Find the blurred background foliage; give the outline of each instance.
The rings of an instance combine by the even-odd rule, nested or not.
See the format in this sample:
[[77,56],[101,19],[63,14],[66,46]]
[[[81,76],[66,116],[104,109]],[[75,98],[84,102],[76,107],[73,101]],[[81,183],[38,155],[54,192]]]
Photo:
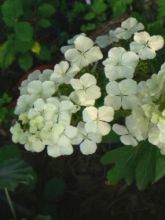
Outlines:
[[91,0],[93,1],[73,0],[68,1],[66,0],[8,0],[3,1],[1,0],[1,19],[0,23],[1,27],[0,50],[0,67],[3,72],[8,68],[12,69],[15,64],[17,68],[26,71],[37,64],[55,62],[56,58],[55,58],[60,46],[65,43],[68,38],[78,33],[83,32],[88,33],[98,29],[100,25],[116,17],[122,16],[126,14],[134,16],[148,26],[149,31],[152,33],[159,33],[161,29],[163,29],[165,12],[164,8],[165,4],[164,0],[151,1],[145,0]]
[[[164,26],[165,18],[165,0],[78,0],[0,0],[0,25],[1,29],[0,40],[0,112],[0,190],[0,210],[3,220],[11,219],[11,215],[7,207],[10,197],[6,200],[5,195],[8,196],[11,190],[13,201],[13,205],[19,217],[17,219],[32,219],[37,220],[66,219],[74,219],[78,220],[77,215],[73,216],[69,208],[74,208],[70,206],[74,199],[75,210],[81,210],[76,206],[84,198],[88,198],[92,191],[95,195],[98,187],[99,190],[101,185],[105,180],[105,168],[100,163],[100,155],[109,148],[104,148],[99,153],[87,158],[83,156],[77,158],[77,153],[69,158],[60,158],[56,160],[49,158],[44,154],[38,155],[32,155],[25,151],[19,146],[11,144],[9,129],[13,119],[13,108],[17,95],[18,82],[23,75],[33,68],[41,67],[40,65],[54,64],[60,60],[60,46],[66,43],[67,39],[81,32],[85,32],[89,35],[102,27],[113,20],[124,17],[133,16],[143,23],[151,34],[160,34],[165,37],[165,30]],[[59,208],[59,204],[66,209],[70,218]],[[78,196],[85,192],[86,197]],[[11,207],[10,208],[14,219],[16,219]],[[61,213],[61,218],[59,218],[57,210]],[[97,204],[100,205],[99,197]],[[70,202],[69,198],[74,198]],[[104,160],[106,164],[106,156]],[[108,197],[106,191],[106,199]],[[88,199],[86,204],[88,207]]]

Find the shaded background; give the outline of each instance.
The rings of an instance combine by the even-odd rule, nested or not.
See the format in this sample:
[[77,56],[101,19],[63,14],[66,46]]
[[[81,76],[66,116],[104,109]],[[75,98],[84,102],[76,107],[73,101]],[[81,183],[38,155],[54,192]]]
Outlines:
[[[151,34],[160,34],[165,37],[164,19],[165,15],[165,0],[93,0],[89,1],[59,0],[0,0],[0,26],[1,28],[0,39],[0,147],[12,144],[9,129],[14,120],[13,110],[14,104],[18,96],[18,86],[20,81],[33,69],[43,69],[46,67],[51,67],[62,59],[60,51],[60,46],[66,44],[67,40],[76,34],[82,32],[86,33],[94,39],[98,35],[103,34],[116,27],[126,17],[133,16],[143,23]],[[165,206],[165,181],[163,179],[143,192],[139,192],[135,186],[127,186],[123,183],[116,186],[112,186],[106,182],[106,173],[107,169],[100,162],[100,157],[112,147],[109,145],[101,145],[96,154],[88,157],[81,155],[77,149],[71,157],[63,157],[56,159],[49,158],[45,152],[38,154],[33,154],[25,151],[22,146],[17,146],[21,152],[21,157],[33,167],[35,174],[35,178],[28,186],[20,185],[11,195],[18,219],[50,220],[51,218],[56,220],[89,220],[93,219],[136,220],[140,219],[161,220],[165,218],[164,208]],[[13,219],[5,197],[3,189],[0,193],[0,219],[4,220]]]

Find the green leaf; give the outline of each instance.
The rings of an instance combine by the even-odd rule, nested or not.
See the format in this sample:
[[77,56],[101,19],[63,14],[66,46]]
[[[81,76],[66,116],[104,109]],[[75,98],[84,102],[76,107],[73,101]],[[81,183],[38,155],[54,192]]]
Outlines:
[[164,11],[165,5],[165,1],[163,0],[157,0],[158,12],[158,18],[163,18],[165,15],[165,9]]
[[33,219],[36,220],[52,220],[51,216],[42,215],[38,215]]
[[155,182],[165,175],[165,156],[161,156],[158,148],[146,142],[142,142],[142,144],[137,147],[128,146],[122,147],[112,150],[108,152],[101,158],[101,162],[104,164],[112,164],[111,168],[108,172],[107,177],[109,181],[111,184],[115,184],[122,180],[123,179],[124,180],[129,184],[135,181],[137,186],[139,190],[145,189],[148,185]]
[[163,19],[159,19],[155,21],[150,24],[147,25],[147,27],[150,33],[153,34],[159,34],[160,33],[160,29],[164,30],[163,29],[164,21]]
[[33,178],[33,174],[32,176],[33,171],[31,167],[24,162],[23,160],[17,159],[10,159],[6,160],[1,163],[0,164],[0,187],[1,189],[6,188],[11,191],[14,191],[18,185],[18,184],[22,183],[23,184],[28,184]]
[[55,12],[55,7],[54,9],[53,5],[46,3],[42,4],[41,6],[39,6],[38,10],[38,14],[42,17],[48,17],[52,16]]
[[41,19],[38,23],[39,26],[43,28],[47,28],[51,26],[51,22],[47,19]]
[[0,68],[5,69],[10,65],[12,64],[15,58],[15,51],[13,49],[13,41],[14,40],[10,39],[8,40],[1,45],[0,46]]
[[137,162],[136,171],[136,182],[138,189],[140,189],[141,190],[146,188],[149,184],[153,182],[155,178],[155,174],[156,158],[156,147],[150,146],[148,146],[147,144],[143,146],[142,153],[139,158]]
[[13,51],[14,49],[16,53],[22,53],[23,54],[28,51],[31,50],[32,47],[34,43],[33,39],[32,39],[29,41],[22,41],[16,38],[17,39],[14,39]]
[[104,1],[105,0],[95,0],[91,6],[92,7],[92,11],[97,15],[101,14],[102,13],[106,10],[107,6]]
[[157,153],[156,163],[155,176],[154,182],[156,182],[165,175],[165,155],[161,155],[159,151]]
[[110,144],[115,143],[119,143],[120,141],[119,135],[118,135],[113,131],[112,130],[109,134],[103,137],[102,143],[109,143]]
[[58,178],[53,178],[49,180],[46,185],[44,193],[45,197],[47,201],[51,201],[55,199],[63,194],[65,189],[65,184],[63,180],[64,179]]
[[50,49],[47,48],[49,47],[47,47],[43,45],[42,44],[40,54],[37,55],[37,57],[38,59],[46,61],[51,59],[51,53]]
[[129,183],[131,183],[133,181],[134,177],[133,170],[134,172],[134,163],[137,152],[137,149],[133,148],[132,146],[127,146],[125,147],[121,147],[114,150],[112,150],[107,153],[101,158],[101,162],[104,164],[114,164],[114,165],[109,171],[107,177],[109,181],[111,184],[115,184],[119,182],[120,180],[124,179]]
[[114,17],[123,15],[126,10],[128,5],[132,3],[133,0],[127,0],[123,1],[119,0],[118,1],[114,0],[109,0],[110,3],[112,7],[113,11],[113,15]]
[[81,26],[81,31],[85,32],[92,31],[96,29],[96,24],[92,23],[88,23],[86,24]]
[[95,13],[91,12],[90,12],[86,14],[84,18],[84,19],[89,21],[93,19],[94,17],[95,19]]
[[33,65],[33,60],[31,54],[30,53],[26,53],[26,54],[20,56],[18,61],[21,68],[25,71],[27,71],[30,67],[31,69],[32,63]]
[[8,25],[10,27],[14,27],[14,26],[17,22],[19,18],[23,13],[22,2],[22,0],[5,0],[2,6],[1,5],[2,17],[3,19],[7,26]]
[[0,163],[5,160],[13,158],[20,158],[21,156],[21,152],[17,145],[13,144],[6,144],[8,145],[3,145],[0,149]]
[[18,40],[25,41],[27,42],[32,41],[33,35],[33,30],[31,26],[28,22],[19,22],[15,27],[15,31],[16,37]]

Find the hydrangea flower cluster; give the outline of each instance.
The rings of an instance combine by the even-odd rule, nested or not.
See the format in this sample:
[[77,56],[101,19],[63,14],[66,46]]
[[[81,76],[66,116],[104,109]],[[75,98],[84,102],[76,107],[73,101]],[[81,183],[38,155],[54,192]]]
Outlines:
[[[109,31],[107,35],[98,36],[95,41],[88,37],[83,33],[77,35],[68,41],[68,45],[62,47],[61,51],[66,59],[55,65],[53,70],[47,69],[42,72],[38,71],[31,73],[27,79],[23,81],[19,89],[20,93],[15,110],[18,120],[11,128],[13,142],[23,144],[26,150],[34,152],[40,152],[46,149],[49,156],[56,157],[73,154],[74,148],[79,146],[82,153],[86,155],[95,153],[97,149],[97,144],[101,142],[103,136],[108,135],[112,130],[120,135],[120,139],[123,144],[128,145],[137,146],[140,141],[148,140],[152,144],[160,148],[161,153],[165,155],[165,64],[162,65],[158,73],[151,73],[146,81],[142,81],[138,73],[138,67],[147,60],[154,59],[158,52],[164,45],[164,39],[160,36],[150,36],[144,29],[144,25],[140,23],[134,18],[130,17],[121,23],[121,27]],[[105,53],[99,48],[104,48],[109,47],[108,56],[103,59]],[[121,47],[124,39],[128,41],[126,48]],[[115,117],[119,115],[122,117]],[[113,120],[112,129],[111,126]]]

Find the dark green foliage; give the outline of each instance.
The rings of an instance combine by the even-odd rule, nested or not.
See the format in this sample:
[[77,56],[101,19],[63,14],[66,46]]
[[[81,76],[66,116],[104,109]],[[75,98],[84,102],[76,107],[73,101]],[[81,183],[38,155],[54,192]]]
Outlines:
[[23,184],[28,184],[33,178],[33,171],[31,167],[24,161],[21,158],[21,154],[19,149],[16,145],[12,144],[8,145],[4,145],[4,146],[0,148],[0,189],[6,188],[11,191],[14,191],[18,185],[18,184],[22,183]]
[[129,184],[136,182],[137,187],[141,190],[146,188],[148,185],[157,181],[162,177],[164,176],[165,172],[165,156],[161,155],[158,148],[146,142],[144,142],[139,146],[134,148],[131,146],[125,146],[112,150],[108,152],[101,158],[101,162],[104,164],[113,164],[112,168],[108,171],[107,177],[110,183],[111,184],[115,184],[122,180],[123,179]]
[[0,96],[0,125],[3,123],[7,123],[11,118],[12,114],[12,110],[11,109],[7,107],[7,103],[8,104],[10,103],[12,99],[8,94],[4,93],[2,96],[1,98]]

